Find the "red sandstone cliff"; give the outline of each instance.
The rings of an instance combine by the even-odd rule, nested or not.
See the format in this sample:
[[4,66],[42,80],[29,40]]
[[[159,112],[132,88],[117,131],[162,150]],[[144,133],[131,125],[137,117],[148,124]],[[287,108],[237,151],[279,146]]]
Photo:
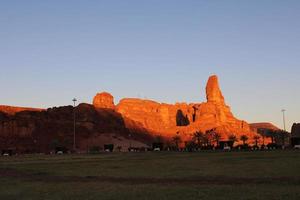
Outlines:
[[[248,135],[250,144],[256,133],[250,129],[249,124],[242,120],[236,119],[231,112],[230,106],[226,105],[225,100],[220,88],[217,76],[211,76],[208,80],[206,88],[206,93],[207,101],[202,103],[184,103],[168,104],[147,100],[131,98],[122,99],[117,106],[115,105],[113,96],[107,92],[99,93],[93,98],[93,105],[85,104],[81,104],[76,108],[77,120],[77,137],[79,148],[86,149],[88,145],[93,145],[112,142],[113,143],[129,143],[128,140],[134,140],[140,142],[139,145],[148,143],[151,144],[155,136],[161,136],[169,139],[178,134],[180,135],[183,141],[191,140],[192,134],[199,130],[203,132],[213,129],[221,136],[221,140],[228,140],[228,137],[233,134],[238,138],[242,135]],[[73,107],[69,106],[44,110],[40,109],[0,106],[0,146],[8,148],[13,146],[24,149],[36,148],[45,151],[49,150],[52,141],[57,140],[70,148],[73,135]]]
[[[111,108],[115,106],[115,111],[121,114],[124,118],[129,119],[137,125],[144,128],[152,134],[168,137],[173,137],[174,135],[179,133],[184,140],[189,140],[192,134],[200,129],[203,133],[208,130],[215,129],[221,136],[221,140],[227,140],[230,135],[234,134],[238,138],[242,135],[247,135],[251,141],[256,133],[250,130],[249,124],[245,121],[236,119],[231,112],[230,107],[225,104],[224,98],[219,86],[218,77],[214,75],[209,78],[206,88],[206,92],[207,102],[201,103],[178,103],[174,105],[170,104],[159,103],[154,101],[131,98],[122,99],[117,106],[109,104]],[[103,102],[111,102],[111,97],[109,96],[107,100],[101,100]],[[104,105],[94,104],[97,107],[107,107],[105,103]],[[125,121],[126,126],[130,129],[130,124]],[[99,99],[104,99],[102,95]]]

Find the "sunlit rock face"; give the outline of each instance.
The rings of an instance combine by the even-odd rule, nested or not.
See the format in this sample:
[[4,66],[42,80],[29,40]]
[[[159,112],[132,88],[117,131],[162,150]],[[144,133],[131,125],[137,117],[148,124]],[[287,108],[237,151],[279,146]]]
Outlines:
[[120,102],[116,107],[116,111],[120,113],[124,117],[136,122],[148,130],[150,133],[162,135],[168,137],[179,133],[183,138],[188,140],[194,132],[200,130],[204,132],[211,129],[215,129],[220,135],[221,133],[222,140],[227,140],[229,136],[233,134],[239,137],[245,133],[250,139],[256,134],[251,131],[249,125],[244,121],[236,119],[231,112],[230,107],[225,104],[225,101],[220,88],[217,76],[214,75],[209,77],[206,88],[206,92],[207,102],[201,103],[192,103],[188,104],[186,103],[166,104],[148,100],[126,98],[120,101]]
[[0,112],[6,113],[11,115],[19,112],[26,111],[43,111],[44,109],[35,108],[21,107],[10,106],[4,105],[0,105]]
[[159,103],[154,101],[146,100],[131,98],[127,98],[121,100],[119,104],[116,107],[116,111],[121,114],[125,118],[127,118],[137,122],[142,126],[155,133],[159,134],[169,132],[169,130],[175,127],[187,126],[194,121],[195,110],[192,105],[184,104],[186,103],[172,105],[170,104]]
[[208,103],[221,104],[225,104],[224,98],[221,91],[219,86],[218,77],[215,75],[209,77],[206,87],[206,93],[207,101]]
[[111,94],[106,92],[101,92],[103,93],[99,93],[94,97],[93,102],[93,106],[94,104],[95,108],[99,108],[114,109],[115,107],[114,102],[114,98]]

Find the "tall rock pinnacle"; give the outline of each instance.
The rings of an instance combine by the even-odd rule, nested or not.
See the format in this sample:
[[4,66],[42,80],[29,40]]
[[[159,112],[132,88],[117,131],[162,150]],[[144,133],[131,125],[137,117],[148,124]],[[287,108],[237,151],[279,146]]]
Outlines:
[[210,102],[220,104],[225,104],[225,101],[219,86],[218,79],[219,78],[215,75],[213,75],[209,77],[206,87],[206,92],[207,102]]

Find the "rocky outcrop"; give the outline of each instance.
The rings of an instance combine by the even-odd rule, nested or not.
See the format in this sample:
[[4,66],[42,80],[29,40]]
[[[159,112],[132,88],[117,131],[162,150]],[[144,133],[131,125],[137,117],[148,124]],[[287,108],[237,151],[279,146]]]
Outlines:
[[103,93],[99,93],[94,97],[93,102],[93,104],[95,107],[96,108],[114,109],[115,107],[114,102],[114,98],[111,94],[106,92],[101,92]]
[[[71,106],[67,106],[63,107],[53,108],[42,111],[24,111],[11,115],[0,111],[0,147],[3,149],[15,148],[16,152],[48,152],[53,149],[53,145],[60,145],[72,150],[73,134],[73,114],[74,108]],[[135,129],[129,130],[125,126],[123,117],[119,114],[109,109],[95,109],[94,105],[86,104],[80,104],[75,108],[76,118],[76,134],[77,148],[83,150],[90,148],[86,145],[98,145],[102,144],[101,141],[96,141],[96,138],[101,138],[105,135],[110,135],[114,137],[114,139],[122,143],[121,138],[129,138],[141,142],[145,144],[151,144],[152,138],[150,134],[148,134],[138,127],[135,127]]]
[[209,78],[207,83],[206,90],[207,102],[203,103],[193,103],[189,104],[183,103],[178,103],[174,105],[170,104],[159,103],[154,101],[138,99],[123,99],[116,107],[116,111],[126,118],[130,119],[146,129],[153,134],[157,134],[169,137],[179,133],[181,134],[182,138],[188,140],[194,132],[200,130],[204,132],[208,130],[215,129],[221,136],[223,140],[227,140],[230,135],[234,134],[238,137],[243,134],[247,134],[250,139],[257,133],[251,131],[249,124],[242,120],[236,119],[231,112],[230,107],[225,104],[225,101],[218,83],[218,77],[214,75]]
[[292,127],[291,134],[292,137],[295,138],[300,138],[300,123],[294,123]]

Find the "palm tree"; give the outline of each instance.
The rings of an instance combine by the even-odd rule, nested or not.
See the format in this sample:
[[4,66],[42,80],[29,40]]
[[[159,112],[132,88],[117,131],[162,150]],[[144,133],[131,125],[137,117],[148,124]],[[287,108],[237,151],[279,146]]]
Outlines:
[[263,128],[259,128],[257,129],[257,133],[259,133],[262,137],[263,147],[265,144],[265,138],[267,135],[267,130]]
[[260,138],[260,136],[256,135],[252,138],[255,140],[255,146],[258,146],[258,141]]
[[200,147],[203,139],[203,135],[205,135],[200,131],[196,131],[193,135],[193,137],[197,142],[198,147]]
[[232,142],[232,146],[234,146],[234,143],[238,141],[238,140],[236,136],[232,134],[232,136],[231,134],[228,138],[228,140]]
[[266,136],[271,138],[271,142],[274,143],[275,143],[275,139],[277,134],[277,131],[275,130],[267,129],[265,130],[266,132]]
[[219,143],[221,139],[221,135],[219,133],[215,132],[214,132],[213,137],[214,141],[216,141],[218,147],[219,145]]
[[202,141],[205,146],[211,145],[210,144],[210,135],[206,132],[207,133],[203,134]]
[[214,136],[216,132],[215,133],[215,129],[210,129],[212,130],[207,130],[203,136],[203,140],[205,141],[207,145],[211,145],[212,140],[214,139]]
[[243,145],[245,146],[246,145],[246,141],[249,139],[248,136],[244,135],[241,135],[240,140],[243,141]]

